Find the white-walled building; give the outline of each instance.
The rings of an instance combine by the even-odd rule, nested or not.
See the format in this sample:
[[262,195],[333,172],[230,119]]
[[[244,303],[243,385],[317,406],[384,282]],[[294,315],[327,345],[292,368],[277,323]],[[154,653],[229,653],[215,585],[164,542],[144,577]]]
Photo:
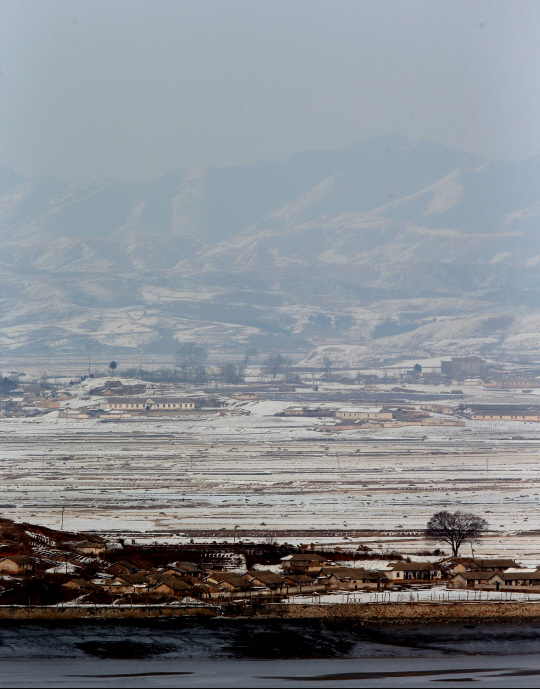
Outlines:
[[122,397],[111,397],[105,404],[105,408],[109,410],[126,410],[137,411],[166,410],[192,410],[197,407],[196,402],[188,398],[160,398],[156,397],[150,398]]

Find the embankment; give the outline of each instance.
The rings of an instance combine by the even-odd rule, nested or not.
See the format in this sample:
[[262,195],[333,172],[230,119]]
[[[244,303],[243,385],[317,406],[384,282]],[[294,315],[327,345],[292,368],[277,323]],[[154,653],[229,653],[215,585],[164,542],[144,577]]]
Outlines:
[[270,620],[308,620],[351,621],[361,625],[383,624],[388,625],[424,624],[429,625],[454,623],[540,622],[540,603],[499,602],[469,603],[456,603],[337,604],[319,605],[311,604],[274,604],[255,606],[227,605],[215,606],[152,606],[120,607],[104,606],[28,607],[0,606],[0,620],[137,620],[162,618],[214,618]]

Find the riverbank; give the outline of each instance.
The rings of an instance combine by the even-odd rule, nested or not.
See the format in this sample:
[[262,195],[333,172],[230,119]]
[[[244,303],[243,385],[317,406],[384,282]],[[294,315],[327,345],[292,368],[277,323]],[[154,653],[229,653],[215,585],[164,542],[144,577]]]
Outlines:
[[26,606],[0,606],[0,620],[29,621],[94,620],[131,620],[196,618],[203,619],[218,618],[264,620],[303,620],[352,621],[361,625],[385,624],[392,625],[418,624],[423,625],[461,623],[535,622],[540,620],[540,603],[526,602],[450,602],[444,603],[329,604],[325,605],[309,604],[273,604],[253,606],[231,605],[209,606],[101,606],[97,605],[54,607]]

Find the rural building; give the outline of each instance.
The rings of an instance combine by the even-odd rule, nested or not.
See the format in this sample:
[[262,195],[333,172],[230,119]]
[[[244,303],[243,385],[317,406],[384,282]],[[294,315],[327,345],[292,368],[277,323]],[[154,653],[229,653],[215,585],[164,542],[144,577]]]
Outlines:
[[98,556],[98,555],[106,550],[106,544],[101,542],[83,541],[76,544],[75,547],[76,552],[83,554]]
[[334,417],[335,413],[332,409],[316,407],[293,405],[276,414],[276,416],[291,416],[314,417]]
[[76,578],[70,580],[62,585],[64,587],[80,591],[84,591],[86,592],[94,590],[96,587],[84,579],[80,578]]
[[59,401],[55,400],[47,399],[38,399],[33,402],[35,407],[45,409],[59,409],[61,405]]
[[367,588],[380,588],[389,584],[389,580],[383,573],[374,571],[370,572],[360,568],[331,567],[322,569],[318,577],[319,582],[326,584],[326,588],[333,590],[337,589],[356,590]]
[[249,570],[246,574],[242,575],[242,579],[253,586],[262,587],[266,587],[271,590],[276,590],[281,589],[285,582],[284,578],[280,575],[270,571]]
[[453,566],[452,567],[454,573],[456,573],[467,571],[483,571],[487,572],[492,571],[504,571],[511,568],[519,568],[519,565],[514,561],[510,559],[484,559],[462,558],[454,558],[452,561]]
[[472,407],[469,413],[469,419],[474,420],[486,421],[491,420],[518,421],[532,421],[536,422],[540,421],[540,407],[515,405],[516,406],[486,405]]
[[213,572],[205,578],[205,582],[216,585],[221,589],[230,591],[241,590],[246,584],[242,577],[236,574],[228,572]]
[[130,397],[116,397],[107,401],[105,404],[106,409],[111,410],[126,410],[137,411],[166,410],[170,411],[175,410],[185,410],[197,408],[196,402],[188,398],[160,398],[156,397],[152,398]]
[[122,575],[113,579],[99,580],[94,580],[93,583],[106,591],[120,593],[148,593],[149,589],[151,585],[148,579],[144,576],[140,574],[132,574],[128,575]]
[[157,595],[174,596],[181,596],[186,594],[192,587],[184,581],[178,577],[166,575],[160,575],[156,584],[151,591]]
[[374,420],[385,421],[393,419],[392,411],[388,409],[379,407],[364,409],[352,408],[343,408],[337,411],[335,415],[336,419],[369,420]]
[[127,561],[120,561],[115,563],[108,568],[108,571],[115,575],[133,574],[137,573],[139,568],[135,565]]
[[0,562],[0,572],[15,573],[13,574],[31,573],[34,571],[35,565],[34,559],[25,555],[18,556],[11,556],[3,558]]
[[529,379],[525,378],[518,378],[514,379],[490,380],[485,386],[497,389],[527,389],[540,388],[540,378]]
[[194,563],[188,562],[179,561],[172,567],[167,568],[163,573],[170,573],[175,576],[182,576],[186,577],[202,578],[203,574],[202,570]]
[[479,572],[481,571],[467,572],[460,572],[452,577],[447,583],[447,588],[459,589],[474,588],[480,588],[490,590],[499,590],[501,586],[505,585],[503,577],[505,573],[497,572]]
[[289,595],[305,593],[311,593],[322,592],[326,590],[326,588],[324,584],[304,574],[293,574],[284,576],[284,585],[281,591],[283,595]]
[[485,376],[487,369],[486,361],[478,356],[470,356],[466,357],[452,357],[450,361],[441,361],[441,374],[453,378],[460,378],[481,377]]
[[400,562],[393,565],[390,571],[384,572],[388,579],[395,581],[400,580],[428,580],[440,579],[441,575],[440,568],[435,564],[427,562]]
[[315,573],[319,572],[321,568],[331,565],[331,563],[321,556],[317,554],[305,553],[286,556],[287,557],[281,558],[283,570],[288,573],[303,574],[310,572]]
[[501,574],[506,586],[525,586],[529,587],[531,586],[540,587],[540,571],[528,569],[510,568]]

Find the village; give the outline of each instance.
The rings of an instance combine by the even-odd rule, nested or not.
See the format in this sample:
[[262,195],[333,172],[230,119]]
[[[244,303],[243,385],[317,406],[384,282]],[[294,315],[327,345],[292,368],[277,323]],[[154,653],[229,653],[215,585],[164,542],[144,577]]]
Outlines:
[[[147,382],[133,377],[93,374],[69,380],[49,377],[24,382],[18,375],[0,380],[0,419],[39,417],[53,413],[57,419],[109,422],[169,416],[239,413],[250,413],[245,404],[286,394],[282,398],[298,398],[298,402],[284,406],[275,416],[308,417],[318,420],[314,430],[325,433],[418,426],[466,427],[465,420],[540,422],[540,404],[504,400],[498,404],[497,393],[532,393],[540,387],[540,371],[490,367],[478,356],[452,357],[450,361],[441,361],[440,371],[425,370],[418,363],[409,369],[381,370],[377,375],[358,372],[355,378],[326,369],[301,370],[283,366],[280,376],[267,376],[263,366],[245,370],[242,380],[237,377],[232,384],[226,373],[234,364],[206,367],[199,384]],[[338,395],[347,395],[347,404],[335,404]],[[485,394],[479,398],[477,393],[481,389]]]
[[78,534],[0,520],[0,607],[35,606],[124,606],[219,605],[227,603],[250,605],[295,602],[327,603],[352,602],[365,603],[385,601],[396,602],[446,600],[540,600],[540,567],[524,567],[508,558],[448,557],[438,550],[416,562],[396,552],[387,554],[384,564],[369,547],[361,546],[353,550],[325,548],[315,545],[296,547],[270,539],[259,543],[247,541],[169,546],[138,546],[134,540],[105,541],[92,534]]

